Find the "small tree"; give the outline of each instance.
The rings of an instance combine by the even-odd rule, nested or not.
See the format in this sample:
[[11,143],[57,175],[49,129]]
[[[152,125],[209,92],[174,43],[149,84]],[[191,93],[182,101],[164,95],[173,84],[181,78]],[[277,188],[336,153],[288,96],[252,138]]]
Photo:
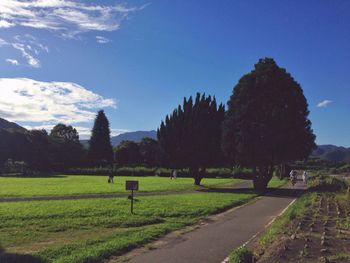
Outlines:
[[162,163],[167,166],[174,168],[189,168],[190,172],[195,180],[195,184],[199,185],[207,167],[216,165],[222,161],[222,156],[220,146],[221,123],[223,121],[225,109],[221,103],[218,107],[215,99],[210,96],[206,97],[205,94],[201,95],[197,93],[194,103],[191,96],[189,99],[184,98],[183,106],[179,105],[170,116],[166,116],[165,121],[162,121],[157,133],[160,149],[160,153],[162,157]]
[[116,161],[118,165],[124,166],[140,164],[141,162],[141,157],[138,144],[132,141],[126,140],[124,140],[116,147],[115,152],[115,161]]
[[88,156],[91,161],[98,165],[107,164],[112,163],[113,159],[113,151],[110,140],[110,131],[108,119],[105,115],[103,110],[100,110],[97,114],[92,131],[92,134],[90,139],[89,144]]
[[139,144],[139,149],[141,157],[141,162],[146,165],[152,167],[156,166],[157,165],[158,153],[158,142],[152,138],[144,137]]
[[306,99],[300,86],[285,69],[279,67],[272,58],[260,59],[253,71],[243,76],[235,87],[228,103],[228,110],[225,116],[222,145],[226,154],[230,159],[232,163],[253,168],[256,172],[254,183],[255,189],[264,190],[272,176],[274,165],[307,158],[315,146],[315,136],[311,128],[311,123],[308,117],[309,112]]
[[79,140],[79,135],[76,129],[69,125],[62,124],[58,124],[54,126],[50,133],[51,145],[53,157],[53,162],[60,167],[55,168],[65,168],[77,165],[82,161],[84,154],[84,150]]

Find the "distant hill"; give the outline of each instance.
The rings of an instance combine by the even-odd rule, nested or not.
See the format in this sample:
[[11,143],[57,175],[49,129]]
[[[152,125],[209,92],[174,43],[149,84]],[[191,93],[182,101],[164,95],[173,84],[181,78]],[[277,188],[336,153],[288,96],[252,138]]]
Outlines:
[[0,118],[0,128],[8,130],[15,130],[22,131],[22,132],[26,131],[26,129],[19,125],[13,122],[8,121],[2,118]]
[[[128,140],[136,142],[140,142],[142,139],[143,138],[148,137],[153,139],[157,139],[157,132],[154,130],[150,130],[152,131],[142,131],[128,132],[120,134],[116,136],[111,137],[111,143],[113,147],[118,146],[122,140]],[[85,146],[83,147],[88,147],[88,140],[81,140],[81,143]]]
[[346,162],[350,163],[350,148],[342,147],[343,146],[325,145],[318,145],[316,150],[312,153],[312,156],[321,158],[322,159],[334,162]]
[[123,133],[117,136],[111,137],[111,142],[113,146],[114,147],[120,144],[120,142],[124,140],[128,140],[136,142],[140,142],[142,139],[143,138],[148,137],[154,139],[158,138],[157,137],[157,132],[154,130],[150,131],[141,131],[129,132]]

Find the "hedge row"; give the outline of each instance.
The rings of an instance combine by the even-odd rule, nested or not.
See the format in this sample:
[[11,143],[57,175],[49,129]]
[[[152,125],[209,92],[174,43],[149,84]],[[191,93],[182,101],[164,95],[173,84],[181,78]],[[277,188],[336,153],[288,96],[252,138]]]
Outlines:
[[[106,167],[84,168],[72,168],[65,172],[66,174],[75,175],[107,175],[112,174],[120,176],[153,176],[170,177],[172,170],[173,169],[152,167],[153,168],[140,166],[138,167],[130,167],[110,168]],[[217,177],[226,178],[234,177],[239,178],[248,178],[252,175],[250,170],[245,169],[241,169],[219,168],[208,168],[206,170],[205,177],[209,178],[213,178]],[[182,177],[192,177],[188,169],[177,169],[177,176]]]

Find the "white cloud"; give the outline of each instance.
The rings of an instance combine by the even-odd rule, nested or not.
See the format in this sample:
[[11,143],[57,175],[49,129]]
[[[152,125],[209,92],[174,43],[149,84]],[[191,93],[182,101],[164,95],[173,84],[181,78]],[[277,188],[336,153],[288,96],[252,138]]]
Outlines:
[[13,65],[17,65],[15,66],[19,65],[19,63],[16,59],[6,59],[6,63],[7,62]]
[[60,122],[70,124],[91,122],[95,117],[97,109],[108,107],[116,108],[116,104],[115,100],[103,97],[75,83],[69,82],[45,82],[24,78],[0,78],[0,88],[1,92],[0,101],[0,117],[8,119],[12,121],[17,121],[37,123],[41,125],[43,122],[50,123],[58,123]]
[[[92,127],[76,126],[73,125],[74,128],[78,131],[80,140],[81,139],[90,139]],[[25,128],[29,130],[36,129],[36,130],[40,130],[45,129],[49,134],[51,130],[56,124],[46,124],[42,125],[34,125],[32,126],[28,125],[22,126]],[[111,131],[111,136],[116,136],[122,133],[128,132],[130,130],[124,129],[110,129]]]
[[0,47],[8,44],[6,41],[0,38]]
[[0,28],[7,28],[15,26],[16,25],[12,23],[5,20],[0,20]]
[[0,7],[0,26],[5,27],[20,26],[57,31],[63,36],[70,37],[83,32],[92,31],[113,31],[119,29],[122,21],[127,17],[129,13],[144,9],[146,5],[139,7],[129,7],[123,4],[110,5],[90,4],[84,1],[60,0],[35,0],[31,1],[15,0],[1,0]]
[[97,43],[104,44],[109,42],[111,41],[107,38],[102,36],[96,36],[96,39]]
[[317,107],[326,107],[330,104],[334,102],[331,100],[326,100],[328,99],[320,101],[317,105]]

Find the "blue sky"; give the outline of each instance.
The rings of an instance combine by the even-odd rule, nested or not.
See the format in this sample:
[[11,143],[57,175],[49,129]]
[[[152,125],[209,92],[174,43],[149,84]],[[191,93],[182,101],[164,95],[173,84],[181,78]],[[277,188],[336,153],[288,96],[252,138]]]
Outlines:
[[95,112],[102,107],[108,116],[114,134],[124,131],[156,129],[162,119],[180,103],[184,97],[200,92],[215,95],[218,101],[226,103],[234,86],[242,75],[250,71],[259,58],[272,57],[282,67],[286,68],[301,85],[309,104],[310,116],[318,144],[334,144],[350,147],[350,88],[350,50],[350,0],[271,1],[228,0],[212,1],[169,1],[165,0],[147,1],[106,1],[40,0],[34,1],[0,0],[0,87],[2,94],[0,98],[0,116],[30,127],[49,127],[58,122],[65,122],[77,127],[84,138],[89,134]]

